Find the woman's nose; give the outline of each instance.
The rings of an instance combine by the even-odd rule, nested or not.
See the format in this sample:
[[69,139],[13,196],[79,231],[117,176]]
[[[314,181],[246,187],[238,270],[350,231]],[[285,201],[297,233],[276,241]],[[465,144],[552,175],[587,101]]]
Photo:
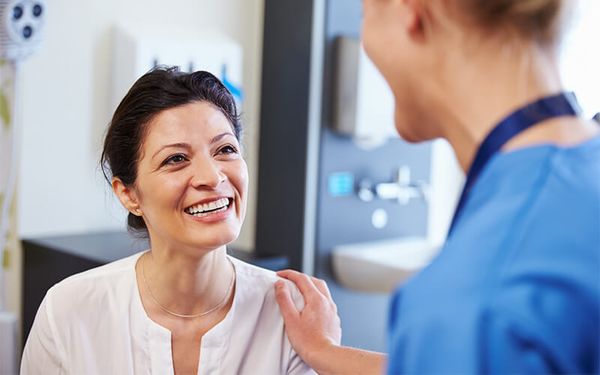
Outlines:
[[225,175],[217,163],[213,161],[198,161],[195,166],[192,179],[192,186],[196,188],[200,188],[204,187],[213,189],[217,187],[227,179]]

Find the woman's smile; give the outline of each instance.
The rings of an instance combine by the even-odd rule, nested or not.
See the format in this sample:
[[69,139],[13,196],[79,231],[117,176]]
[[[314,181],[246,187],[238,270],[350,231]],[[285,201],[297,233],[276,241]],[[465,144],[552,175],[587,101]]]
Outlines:
[[234,203],[234,199],[231,197],[218,197],[216,198],[209,198],[198,202],[184,209],[184,212],[193,219],[198,221],[210,223],[211,222],[216,222],[224,220],[231,214]]

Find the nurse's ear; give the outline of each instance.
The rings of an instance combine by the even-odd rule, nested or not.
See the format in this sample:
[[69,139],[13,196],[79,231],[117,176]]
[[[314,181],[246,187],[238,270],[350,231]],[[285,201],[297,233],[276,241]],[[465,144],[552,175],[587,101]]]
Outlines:
[[134,215],[138,216],[142,216],[142,212],[139,204],[139,200],[137,195],[135,189],[126,185],[117,177],[113,177],[111,184],[113,191],[118,198],[122,204],[128,211]]
[[426,5],[422,2],[425,0],[401,0],[401,4],[400,21],[408,35],[413,38],[420,41],[424,40],[425,34],[425,23],[427,12]]

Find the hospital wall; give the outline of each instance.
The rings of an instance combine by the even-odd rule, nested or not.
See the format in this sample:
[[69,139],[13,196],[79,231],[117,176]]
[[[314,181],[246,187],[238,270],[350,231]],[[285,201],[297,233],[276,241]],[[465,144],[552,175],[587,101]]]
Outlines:
[[[113,197],[98,167],[102,136],[114,108],[111,108],[112,52],[112,34],[114,25],[124,25],[130,28],[156,28],[166,36],[175,28],[201,32],[205,30],[221,33],[237,42],[243,48],[244,56],[243,85],[246,96],[243,105],[243,119],[245,126],[245,151],[251,175],[250,196],[254,194],[256,180],[253,176],[258,132],[258,108],[260,86],[263,0],[172,0],[167,2],[156,0],[113,0],[91,1],[53,0],[48,3],[48,15],[43,44],[40,50],[20,65],[18,123],[22,130],[22,146],[19,170],[18,203],[18,230],[21,238],[27,238],[100,231],[125,229],[125,213]],[[18,315],[20,311],[20,251],[13,250],[10,267],[7,273],[8,290],[7,307]],[[249,199],[248,219],[238,247],[247,248],[253,243],[254,199]]]
[[574,8],[575,13],[570,24],[568,24],[568,30],[562,42],[561,55],[561,71],[564,85],[569,89],[575,91],[587,117],[592,117],[595,113],[600,112],[600,48],[598,48],[597,36],[600,35],[600,3],[596,0],[579,0]]

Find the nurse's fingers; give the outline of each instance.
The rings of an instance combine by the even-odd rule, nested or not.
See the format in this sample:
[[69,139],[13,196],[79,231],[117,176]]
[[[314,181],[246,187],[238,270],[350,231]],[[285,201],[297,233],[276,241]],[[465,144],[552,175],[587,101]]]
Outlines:
[[303,295],[307,298],[310,298],[311,294],[318,291],[329,300],[333,301],[331,294],[327,285],[325,281],[293,270],[285,270],[277,272],[279,276],[294,282]]
[[325,281],[321,279],[315,277],[311,277],[311,279],[315,285],[318,290],[330,300],[332,300],[333,299],[330,292],[328,287]]
[[306,301],[313,300],[320,297],[322,293],[315,285],[311,278],[307,275],[293,270],[284,270],[276,272],[278,276],[285,278],[295,283],[298,288]]
[[280,307],[280,310],[285,322],[293,321],[298,319],[299,313],[292,299],[291,294],[289,288],[284,281],[280,280],[275,283],[275,296],[276,300]]

